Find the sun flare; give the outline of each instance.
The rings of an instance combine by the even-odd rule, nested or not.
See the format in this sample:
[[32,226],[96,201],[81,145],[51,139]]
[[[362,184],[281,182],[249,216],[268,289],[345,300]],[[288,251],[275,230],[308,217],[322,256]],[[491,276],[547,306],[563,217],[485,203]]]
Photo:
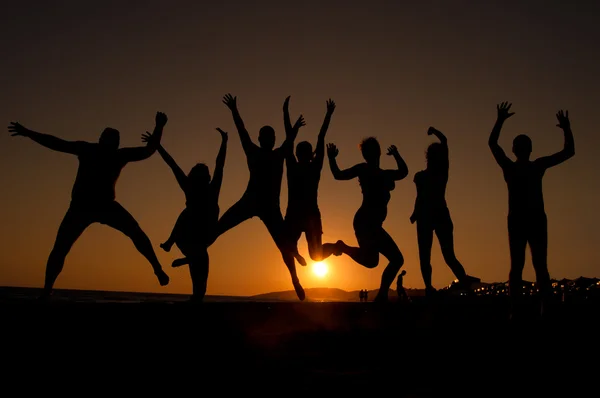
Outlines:
[[324,277],[328,272],[328,267],[326,266],[328,265],[323,262],[315,262],[313,266],[313,271],[316,276],[320,278]]

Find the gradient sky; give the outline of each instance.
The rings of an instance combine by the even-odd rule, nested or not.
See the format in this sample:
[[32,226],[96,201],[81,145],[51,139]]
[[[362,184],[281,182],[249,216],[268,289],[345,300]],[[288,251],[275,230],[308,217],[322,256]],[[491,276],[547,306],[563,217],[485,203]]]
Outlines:
[[[506,280],[510,263],[506,228],[507,192],[503,177],[486,144],[496,117],[496,103],[510,101],[516,114],[507,121],[499,141],[509,155],[512,138],[523,132],[533,137],[533,158],[561,150],[564,136],[556,126],[555,112],[568,108],[575,137],[576,157],[546,173],[544,187],[549,226],[549,266],[552,277],[599,276],[598,228],[600,195],[597,116],[600,102],[599,4],[589,1],[351,1],[113,1],[99,1],[5,1],[0,46],[4,58],[1,66],[0,121],[20,121],[24,126],[71,140],[95,141],[106,126],[120,129],[122,146],[141,145],[140,134],[153,128],[156,110],[168,113],[163,144],[186,172],[197,162],[207,162],[212,170],[219,145],[217,126],[231,133],[220,201],[221,214],[237,201],[246,187],[249,172],[229,110],[220,101],[228,91],[237,96],[239,110],[253,139],[264,124],[275,126],[279,145],[283,139],[282,102],[289,94],[291,115],[303,114],[307,123],[298,137],[315,143],[325,112],[325,101],[331,97],[338,104],[326,139],[340,147],[339,165],[346,168],[362,160],[357,145],[364,136],[376,135],[384,148],[395,143],[409,166],[410,175],[393,190],[386,227],[405,255],[405,286],[423,287],[418,262],[415,226],[409,223],[416,192],[412,177],[425,166],[424,151],[433,139],[425,134],[431,124],[447,134],[452,160],[446,198],[455,224],[456,253],[468,272],[487,281]],[[117,199],[132,213],[149,236],[172,282],[161,289],[146,261],[122,234],[96,223],[75,244],[55,287],[64,288],[189,293],[192,289],[187,267],[172,269],[168,264],[180,254],[177,248],[166,254],[157,245],[166,239],[185,201],[169,168],[156,153],[151,159],[125,167],[117,186]],[[8,132],[0,136],[0,170],[3,186],[0,195],[0,285],[42,287],[46,259],[68,205],[78,162],[75,156],[57,153]],[[289,275],[272,240],[259,220],[254,218],[222,236],[210,249],[211,263],[208,294],[245,295],[292,289]],[[320,199],[325,241],[341,239],[356,244],[351,221],[362,199],[357,181],[335,181],[326,162],[321,178]],[[309,267],[298,269],[304,287],[329,286],[347,290],[378,287],[385,260],[374,270],[365,269],[344,256],[329,258],[330,275],[318,280]],[[434,287],[443,287],[453,279],[435,240],[432,255]],[[283,211],[287,203],[287,188],[284,176],[281,201]],[[529,253],[524,278],[534,279]],[[394,167],[393,159],[383,156],[382,167]],[[300,252],[308,258],[304,236],[300,242]]]

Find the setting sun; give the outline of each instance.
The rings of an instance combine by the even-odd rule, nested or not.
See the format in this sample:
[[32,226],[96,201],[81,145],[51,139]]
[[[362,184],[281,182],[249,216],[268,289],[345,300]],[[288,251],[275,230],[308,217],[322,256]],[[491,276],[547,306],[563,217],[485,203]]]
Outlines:
[[323,262],[316,262],[313,266],[313,271],[317,277],[324,277],[328,272],[328,268],[326,264]]

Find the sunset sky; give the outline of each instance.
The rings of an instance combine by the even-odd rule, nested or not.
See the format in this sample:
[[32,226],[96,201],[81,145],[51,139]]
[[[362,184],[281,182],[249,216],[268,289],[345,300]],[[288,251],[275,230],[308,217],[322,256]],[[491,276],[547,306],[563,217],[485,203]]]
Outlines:
[[[343,169],[363,160],[357,147],[362,137],[376,135],[384,149],[394,143],[409,166],[409,176],[395,185],[385,226],[405,256],[405,287],[424,287],[418,264],[416,229],[409,221],[415,198],[414,174],[425,167],[424,149],[434,140],[425,133],[433,125],[447,135],[450,148],[450,176],[446,197],[455,225],[456,254],[469,273],[489,282],[508,279],[507,187],[487,145],[499,102],[512,101],[515,115],[506,122],[499,142],[512,158],[511,141],[520,132],[532,136],[534,158],[561,150],[564,138],[554,116],[559,109],[568,109],[575,137],[576,157],[546,173],[544,188],[549,225],[549,268],[552,277],[600,276],[598,238],[600,192],[599,188],[598,121],[600,100],[599,5],[591,1],[341,1],[84,1],[51,1],[5,2],[0,37],[1,63],[0,119],[7,127],[10,121],[69,140],[96,141],[105,126],[119,129],[123,146],[143,145],[139,135],[153,128],[157,110],[169,116],[162,143],[186,172],[197,162],[207,162],[212,172],[220,141],[216,126],[228,131],[230,138],[220,201],[221,215],[242,196],[249,174],[232,116],[220,98],[229,91],[238,98],[238,108],[254,141],[262,125],[273,125],[279,146],[283,138],[282,103],[289,94],[291,117],[303,114],[307,124],[297,138],[315,143],[330,97],[337,103],[326,140],[339,146],[338,163]],[[55,288],[191,293],[191,284],[187,267],[172,269],[169,263],[181,254],[176,247],[168,254],[157,246],[167,238],[185,200],[167,164],[156,154],[151,159],[126,166],[117,185],[117,200],[131,212],[149,236],[172,283],[161,289],[149,265],[124,235],[98,223],[89,228],[75,244]],[[0,286],[42,286],[46,261],[69,201],[78,163],[75,156],[51,151],[24,137],[11,137],[7,130],[0,137],[0,170],[3,186],[0,195]],[[292,289],[289,274],[263,224],[255,218],[222,235],[210,249],[209,294],[244,295]],[[343,240],[355,246],[352,219],[362,200],[358,181],[335,181],[325,162],[319,193],[325,241]],[[349,290],[378,287],[386,259],[374,270],[366,269],[344,256],[328,258],[329,272],[321,279],[308,267],[298,269],[304,288],[327,286]],[[455,278],[442,260],[437,239],[432,250],[433,284],[440,289]],[[528,252],[524,279],[535,279]],[[285,175],[281,195],[282,212],[288,203]],[[382,168],[394,168],[393,158],[382,156]],[[304,236],[298,249],[309,260]]]

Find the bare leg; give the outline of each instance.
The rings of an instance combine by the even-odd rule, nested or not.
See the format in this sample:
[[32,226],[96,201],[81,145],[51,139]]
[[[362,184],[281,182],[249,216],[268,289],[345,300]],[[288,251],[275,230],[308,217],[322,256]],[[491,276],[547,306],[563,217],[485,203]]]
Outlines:
[[430,291],[433,289],[432,282],[432,267],[430,262],[433,237],[433,226],[431,222],[421,220],[417,220],[417,232],[420,267],[425,286],[426,291]]
[[509,291],[513,312],[516,310],[521,298],[522,290],[522,273],[524,268],[527,242],[527,231],[528,227],[525,222],[518,220],[511,220],[509,217],[508,222],[509,243],[511,262],[511,266],[509,276]]
[[453,224],[451,219],[449,216],[438,221],[435,231],[439,241],[443,257],[445,261],[456,277],[459,281],[460,285],[467,289],[471,288],[472,284],[480,282],[480,279],[467,275],[463,266],[456,257],[454,248],[453,231]]
[[294,258],[294,246],[289,238],[284,221],[279,209],[274,209],[261,216],[261,219],[265,225],[280,251],[285,264],[290,273],[293,285],[298,297],[302,302],[305,298],[305,293],[297,275]]
[[402,254],[392,237],[382,228],[377,237],[380,249],[379,248],[380,253],[386,257],[389,262],[382,275],[381,283],[379,292],[374,301],[387,301],[390,287],[404,263],[404,259]]
[[130,213],[115,201],[110,204],[102,213],[99,222],[115,229],[121,232],[132,240],[136,248],[151,264],[161,286],[166,286],[169,282],[169,276],[164,272],[160,263],[156,256],[150,240]]
[[547,247],[548,243],[547,230],[547,221],[546,217],[543,217],[533,226],[529,240],[533,265],[536,275],[536,279],[542,302],[542,313],[544,313],[547,308],[548,302],[551,296],[551,285],[547,262]]
[[202,301],[205,297],[209,272],[209,256],[207,250],[199,250],[198,254],[191,257],[189,267],[193,288],[192,301]]
[[181,231],[184,227],[184,222],[187,210],[187,208],[180,213],[176,222],[168,239],[163,243],[159,245],[164,251],[169,252],[176,241]]
[[246,198],[242,198],[228,209],[218,221],[215,233],[209,240],[208,245],[209,246],[220,236],[231,229],[254,216],[254,207]]
[[47,261],[44,287],[41,298],[46,298],[51,294],[55,283],[64,266],[64,262],[73,245],[92,221],[87,213],[79,211],[69,208],[64,217],[60,225],[54,245]]

